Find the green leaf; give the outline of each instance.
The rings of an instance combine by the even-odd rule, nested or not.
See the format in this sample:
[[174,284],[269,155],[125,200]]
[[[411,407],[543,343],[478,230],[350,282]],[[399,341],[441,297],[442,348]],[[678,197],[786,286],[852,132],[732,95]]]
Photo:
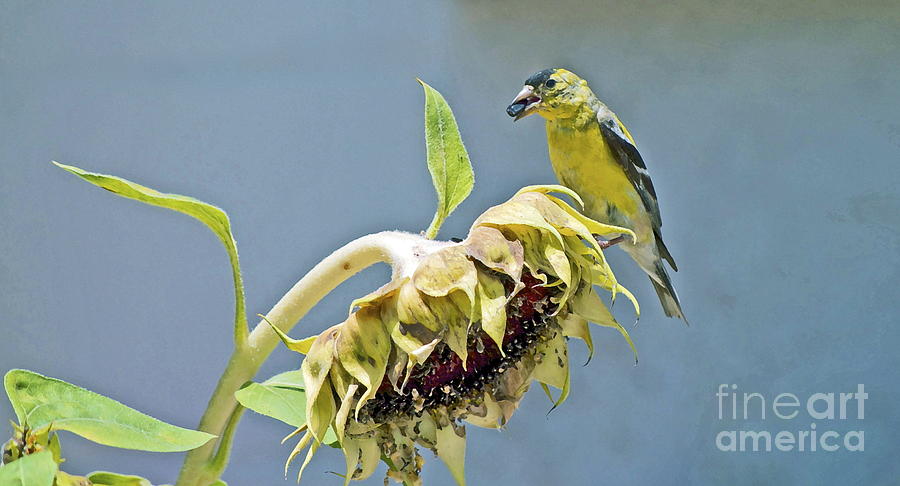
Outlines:
[[26,370],[12,370],[5,375],[4,386],[19,421],[35,429],[51,424],[53,430],[66,430],[103,445],[122,448],[159,452],[175,452],[193,449],[204,444],[215,437],[207,433],[183,428],[168,424],[139,412],[111,399],[57,379],[51,378]]
[[43,451],[37,453],[25,456],[13,462],[0,467],[0,486],[52,486],[58,467],[49,451]]
[[243,344],[246,340],[248,332],[245,305],[245,297],[236,243],[231,232],[230,222],[226,213],[219,208],[190,197],[174,194],[167,194],[118,177],[89,172],[77,167],[61,164],[54,161],[55,165],[76,175],[86,181],[121,196],[186,214],[202,222],[217,236],[225,247],[231,264],[235,297],[235,343]]
[[416,79],[425,90],[425,134],[427,154],[427,163],[437,194],[438,203],[436,213],[426,233],[426,237],[434,239],[444,221],[461,202],[471,193],[474,182],[474,173],[466,150],[464,146],[452,111],[442,95],[420,79]]
[[96,486],[152,486],[150,481],[142,477],[130,475],[126,475],[103,471],[96,471],[87,475],[88,479]]
[[56,474],[54,486],[92,486],[92,483],[85,477],[73,475],[67,473],[59,469]]
[[[257,413],[271,417],[298,428],[306,424],[306,399],[301,370],[294,370],[275,375],[262,383],[248,383],[235,393],[236,400],[243,406]],[[323,442],[327,445],[334,447],[339,444],[337,436],[330,426],[324,437]]]
[[257,383],[250,383],[235,392],[235,397],[241,405],[256,412],[279,420],[295,427],[300,427],[306,424],[306,400],[305,391],[301,389],[282,387]]
[[294,388],[302,390],[304,386],[302,374],[302,370],[298,369],[280,373],[264,381],[263,384],[281,387]]

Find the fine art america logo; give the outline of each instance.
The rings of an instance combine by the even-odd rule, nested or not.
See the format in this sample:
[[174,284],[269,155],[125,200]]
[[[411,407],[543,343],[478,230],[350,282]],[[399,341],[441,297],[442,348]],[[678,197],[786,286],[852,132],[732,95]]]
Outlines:
[[840,425],[847,424],[846,420],[863,420],[865,416],[865,401],[868,397],[863,384],[858,384],[856,392],[816,393],[801,397],[791,393],[780,393],[771,397],[758,392],[750,393],[739,391],[736,384],[720,384],[716,393],[719,420],[740,425],[740,421],[766,422],[777,425],[776,430],[767,430],[766,426],[759,427],[765,430],[747,430],[739,426],[734,430],[720,430],[715,439],[717,448],[724,452],[815,452],[819,451],[834,452],[841,449],[861,453],[865,447],[864,430],[844,430]]

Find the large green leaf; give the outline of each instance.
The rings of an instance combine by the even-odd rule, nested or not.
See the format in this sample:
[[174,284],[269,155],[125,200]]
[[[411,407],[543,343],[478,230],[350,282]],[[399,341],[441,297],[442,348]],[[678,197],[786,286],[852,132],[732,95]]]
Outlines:
[[58,467],[50,451],[43,451],[34,454],[28,455],[1,467],[0,468],[0,486],[52,486]]
[[96,486],[152,486],[150,481],[142,477],[130,475],[126,475],[103,471],[96,471],[87,475],[88,479]]
[[425,134],[427,154],[427,163],[437,194],[438,203],[436,213],[426,233],[426,237],[431,238],[435,237],[444,221],[449,215],[471,192],[474,182],[474,173],[451,109],[441,94],[423,81],[418,80],[425,90]]
[[128,407],[114,400],[57,379],[51,378],[26,370],[12,370],[6,374],[4,381],[5,389],[19,421],[35,429],[51,424],[53,430],[66,430],[98,443],[115,447],[160,452],[176,452],[189,450],[201,446],[214,437],[208,433],[178,427],[158,420]]
[[52,162],[56,165],[95,185],[121,196],[143,202],[152,205],[177,211],[193,217],[205,224],[220,240],[226,248],[232,269],[235,297],[235,341],[241,343],[246,339],[247,325],[245,306],[245,298],[236,243],[233,237],[228,216],[222,209],[190,197],[174,194],[167,194],[118,177],[90,172],[73,166]]
[[304,386],[302,374],[302,370],[298,369],[280,373],[264,381],[263,384],[267,385],[290,388],[304,389]]
[[[235,393],[236,400],[243,406],[257,413],[271,417],[296,427],[300,427],[306,424],[306,413],[305,409],[306,399],[301,370],[293,370],[278,374],[260,383],[248,383]],[[339,444],[336,433],[329,426],[324,438],[324,443],[333,447]]]
[[301,389],[282,387],[257,383],[249,383],[235,393],[235,397],[241,405],[256,412],[279,420],[295,427],[302,427],[306,422],[306,402],[305,391]]

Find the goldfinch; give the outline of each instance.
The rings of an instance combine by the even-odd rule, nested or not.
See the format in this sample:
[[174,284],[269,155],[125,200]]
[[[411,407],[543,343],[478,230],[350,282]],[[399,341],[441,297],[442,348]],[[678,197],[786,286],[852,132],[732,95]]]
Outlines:
[[662,260],[666,260],[676,272],[677,265],[662,239],[660,213],[656,195],[648,170],[630,134],[615,114],[595,96],[584,79],[565,69],[547,69],[534,74],[526,80],[524,87],[507,108],[507,114],[517,120],[536,113],[545,118],[550,160],[559,182],[575,191],[584,199],[586,215],[594,219],[629,228],[636,234],[636,241],[610,240],[606,245],[619,244],[649,276],[667,316],[686,320],[673,285]]

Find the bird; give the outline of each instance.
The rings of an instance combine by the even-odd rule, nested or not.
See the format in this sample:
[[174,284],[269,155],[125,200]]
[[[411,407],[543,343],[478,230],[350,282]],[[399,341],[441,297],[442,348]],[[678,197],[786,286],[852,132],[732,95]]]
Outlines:
[[663,240],[661,230],[662,222],[656,193],[647,167],[630,133],[615,114],[592,91],[585,80],[567,69],[554,68],[540,71],[530,76],[507,109],[507,114],[516,121],[536,113],[545,119],[550,161],[559,182],[579,194],[585,202],[585,213],[588,217],[632,229],[637,237],[633,240],[624,236],[601,242],[604,247],[619,245],[649,277],[667,316],[678,318],[687,323],[681,304],[663,260],[675,271],[679,269]]

